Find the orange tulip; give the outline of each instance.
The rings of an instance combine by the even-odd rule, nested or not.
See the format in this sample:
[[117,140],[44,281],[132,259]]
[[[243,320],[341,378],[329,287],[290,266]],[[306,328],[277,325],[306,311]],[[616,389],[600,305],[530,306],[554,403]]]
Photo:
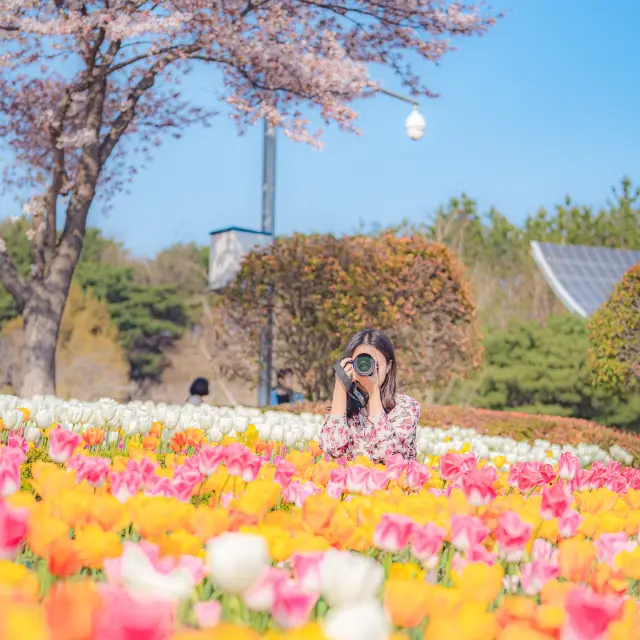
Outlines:
[[419,625],[426,616],[431,593],[431,586],[421,580],[389,579],[384,586],[383,602],[393,624],[400,627],[413,628]]
[[582,582],[586,581],[591,570],[593,562],[596,557],[596,550],[594,545],[591,541],[576,539],[564,539],[559,546],[559,560],[561,576],[568,580],[575,582]]
[[158,448],[159,438],[154,435],[149,434],[142,438],[142,446],[144,450],[149,451],[154,451]]
[[69,577],[77,573],[82,567],[82,561],[79,554],[79,550],[76,542],[67,536],[54,540],[49,547],[47,556],[49,572],[54,576],[60,578],[64,578]]
[[325,493],[319,493],[308,497],[304,503],[302,509],[302,516],[304,521],[314,533],[318,533],[325,529],[329,524],[334,513],[339,503],[338,501],[330,497]]
[[187,437],[184,432],[178,432],[173,435],[170,442],[170,449],[176,453],[180,453],[187,449],[188,444]]
[[93,623],[94,613],[102,603],[94,582],[86,579],[76,581],[55,583],[45,598],[44,607],[51,635],[51,640],[91,640],[93,633]]
[[82,433],[82,438],[87,446],[97,446],[103,441],[104,437],[104,432],[102,429],[91,427],[93,428],[89,428]]

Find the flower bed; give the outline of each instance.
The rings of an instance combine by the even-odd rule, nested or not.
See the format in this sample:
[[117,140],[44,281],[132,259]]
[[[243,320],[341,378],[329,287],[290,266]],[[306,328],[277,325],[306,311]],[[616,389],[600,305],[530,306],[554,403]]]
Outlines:
[[[559,445],[569,444],[576,445],[580,443],[597,445],[607,450],[616,445],[631,453],[635,464],[640,464],[640,436],[635,433],[601,425],[587,420],[541,415],[448,406],[422,406],[421,425],[431,427],[456,426],[477,431],[482,434],[509,437],[516,440],[533,441],[537,439],[543,439]],[[290,409],[297,413],[304,412],[323,414],[326,410],[326,405],[318,404],[293,405]]]
[[254,638],[364,640],[486,640],[617,640],[637,638],[640,620],[637,598],[640,584],[640,471],[623,466],[610,455],[629,456],[626,451],[521,443],[459,429],[425,429],[419,435],[420,460],[408,463],[393,455],[383,467],[359,459],[348,463],[325,459],[315,441],[320,421],[313,415],[140,404],[123,407],[109,401],[90,405],[45,399],[30,403],[0,396],[0,638],[66,640],[193,640]]

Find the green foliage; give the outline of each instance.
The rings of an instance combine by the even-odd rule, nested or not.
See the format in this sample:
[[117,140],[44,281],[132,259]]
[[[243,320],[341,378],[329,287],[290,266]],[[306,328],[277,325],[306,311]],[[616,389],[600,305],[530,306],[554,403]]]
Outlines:
[[546,326],[532,323],[511,325],[505,332],[494,332],[485,341],[485,360],[483,369],[473,384],[456,391],[457,399],[480,408],[518,411],[522,413],[576,417],[628,428],[640,428],[640,400],[637,396],[607,395],[593,388],[590,382],[590,373],[587,361],[589,342],[586,322],[574,316],[565,315],[551,318]]
[[594,375],[594,381],[599,388],[614,393],[623,389],[638,392],[640,388],[640,263],[628,270],[621,282],[617,285],[610,299],[592,316],[589,326],[591,345],[589,361]]
[[[4,240],[16,267],[23,276],[27,277],[29,272],[29,268],[32,261],[31,256],[31,245],[27,237],[28,224],[23,219],[15,222],[10,221],[6,221],[0,224],[0,235]],[[11,296],[0,283],[0,327],[7,321],[12,319],[20,315],[20,309],[12,296]]]
[[189,320],[184,296],[173,285],[144,285],[134,282],[133,268],[105,267],[97,263],[87,263],[76,273],[83,287],[92,289],[97,298],[106,300],[112,320],[118,328],[120,341],[127,355],[130,367],[130,379],[143,387],[160,382],[162,373],[168,365],[167,351],[182,335]]
[[328,398],[333,382],[331,363],[338,358],[351,335],[360,329],[373,326],[386,330],[403,353],[403,378],[407,387],[424,390],[427,385],[445,382],[453,375],[473,368],[478,360],[473,304],[456,262],[444,245],[431,242],[423,235],[403,236],[388,232],[375,237],[361,235],[338,238],[321,235],[296,235],[280,239],[267,250],[250,253],[245,259],[235,281],[222,293],[221,304],[231,340],[246,347],[246,359],[255,357],[259,336],[269,304],[269,291],[273,290],[277,340],[275,359],[292,367],[307,396],[315,399]]

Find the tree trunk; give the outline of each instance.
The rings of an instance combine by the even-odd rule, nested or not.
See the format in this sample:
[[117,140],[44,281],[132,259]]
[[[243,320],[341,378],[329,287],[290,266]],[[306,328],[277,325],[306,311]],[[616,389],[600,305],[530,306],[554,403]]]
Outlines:
[[38,395],[54,395],[56,391],[56,375],[55,366],[57,341],[68,288],[63,286],[63,290],[53,292],[45,290],[42,286],[34,287],[34,292],[23,309],[23,378],[21,390],[22,397],[28,398]]

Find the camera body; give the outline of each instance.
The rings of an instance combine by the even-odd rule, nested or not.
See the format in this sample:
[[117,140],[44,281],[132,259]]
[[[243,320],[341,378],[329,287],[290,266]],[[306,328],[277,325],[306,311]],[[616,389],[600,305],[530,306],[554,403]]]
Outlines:
[[[333,367],[337,376],[341,381],[347,391],[348,396],[362,409],[368,404],[368,394],[354,381],[349,377],[338,361]],[[354,372],[361,377],[369,377],[373,375],[377,368],[377,364],[374,358],[369,354],[360,354],[354,358],[351,362]]]

